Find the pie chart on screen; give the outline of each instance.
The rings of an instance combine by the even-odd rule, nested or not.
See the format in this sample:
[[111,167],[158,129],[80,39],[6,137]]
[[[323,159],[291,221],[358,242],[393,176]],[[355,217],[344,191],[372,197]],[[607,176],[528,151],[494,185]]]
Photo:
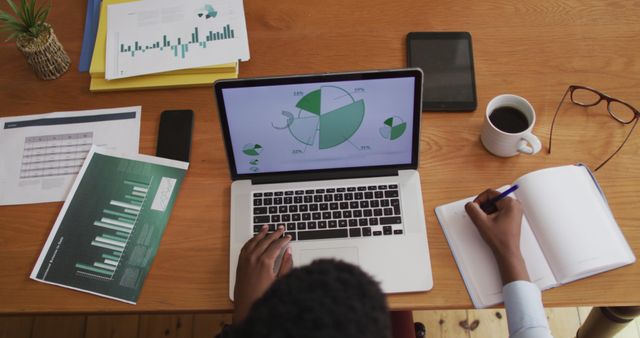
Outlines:
[[289,115],[286,126],[274,128],[279,129],[288,129],[292,136],[299,142],[307,146],[316,146],[320,149],[329,149],[348,141],[359,129],[363,121],[365,113],[365,104],[363,99],[355,100],[349,91],[336,86],[323,86],[318,89],[309,92],[297,101],[296,106],[299,110],[297,116]]
[[250,144],[246,144],[243,148],[243,153],[250,156],[259,156],[263,149],[261,145],[260,144],[256,144],[248,143]]
[[397,116],[387,118],[383,123],[383,126],[379,130],[382,137],[389,140],[393,140],[397,139],[403,135],[405,131],[407,126],[406,122],[401,119],[401,118]]

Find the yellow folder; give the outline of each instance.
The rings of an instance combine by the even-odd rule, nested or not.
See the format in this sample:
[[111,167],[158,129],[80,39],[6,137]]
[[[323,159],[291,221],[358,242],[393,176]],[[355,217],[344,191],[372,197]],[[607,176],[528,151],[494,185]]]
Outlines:
[[212,86],[215,81],[219,79],[233,78],[237,78],[237,72],[226,72],[224,73],[198,74],[186,74],[160,75],[151,75],[112,80],[106,80],[103,78],[92,78],[90,84],[90,91],[95,92],[114,91],[136,89],[156,89],[182,87],[195,87]]
[[[136,1],[134,0],[103,0],[101,6],[98,28],[89,72],[92,78],[100,78],[104,79],[105,71],[105,67],[107,24],[107,6],[113,4]],[[157,74],[169,75],[180,74],[226,73],[235,72],[237,78],[238,62],[230,63],[193,68],[176,70],[168,72],[158,73]],[[136,83],[142,83],[144,82],[136,81]],[[147,77],[145,76],[141,76],[140,78]]]

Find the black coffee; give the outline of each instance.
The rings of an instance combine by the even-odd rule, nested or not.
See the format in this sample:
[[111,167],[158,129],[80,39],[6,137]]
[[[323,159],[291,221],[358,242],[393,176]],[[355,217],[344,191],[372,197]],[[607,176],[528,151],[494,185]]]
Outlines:
[[493,110],[489,117],[490,121],[496,128],[507,133],[519,133],[526,130],[529,126],[529,122],[525,114],[521,111],[515,108],[507,106],[502,106],[504,107],[499,107]]

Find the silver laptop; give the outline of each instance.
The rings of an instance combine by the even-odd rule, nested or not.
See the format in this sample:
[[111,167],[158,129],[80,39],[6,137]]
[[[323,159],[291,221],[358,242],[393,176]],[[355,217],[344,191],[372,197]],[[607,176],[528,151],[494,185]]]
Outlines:
[[241,247],[266,223],[272,232],[281,224],[292,237],[291,246],[294,266],[302,266],[320,258],[335,258],[358,265],[376,279],[386,293],[425,291],[433,286],[418,166],[422,83],[422,73],[418,68],[378,71],[228,80],[217,81],[214,86],[232,180],[230,223],[230,274],[229,297],[233,299],[237,263]]

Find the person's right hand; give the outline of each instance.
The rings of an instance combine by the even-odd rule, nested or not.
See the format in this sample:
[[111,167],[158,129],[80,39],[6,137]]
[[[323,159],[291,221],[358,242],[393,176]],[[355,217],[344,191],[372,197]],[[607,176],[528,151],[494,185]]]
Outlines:
[[274,271],[274,267],[277,258],[282,250],[284,249],[291,239],[290,235],[282,237],[284,232],[284,227],[279,227],[275,232],[268,234],[266,225],[264,225],[259,232],[244,245],[240,253],[236,274],[236,280],[234,292],[234,303],[233,324],[241,323],[246,317],[251,307],[256,300],[261,297],[264,293],[273,283],[278,278],[289,272],[292,268],[293,261],[292,260],[291,251],[286,248],[278,271]]
[[499,266],[504,285],[515,280],[529,280],[529,278],[524,261],[520,249],[521,224],[523,213],[522,208],[519,201],[509,197],[504,198],[496,203],[497,212],[490,214],[486,214],[479,206],[500,194],[497,190],[488,189],[483,192],[472,202],[466,204],[465,207],[467,213],[473,221],[482,237],[491,249]]

